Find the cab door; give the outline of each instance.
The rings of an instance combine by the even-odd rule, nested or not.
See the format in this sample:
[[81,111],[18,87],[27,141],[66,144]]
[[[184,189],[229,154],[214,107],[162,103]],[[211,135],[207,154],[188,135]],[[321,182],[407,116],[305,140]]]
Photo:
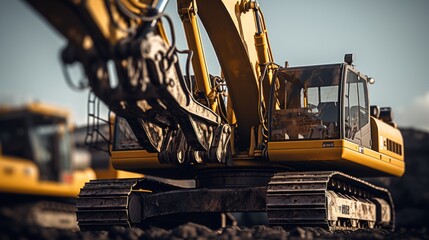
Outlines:
[[371,133],[369,121],[369,109],[368,98],[367,83],[365,78],[361,76],[351,68],[348,68],[346,74],[344,93],[344,134],[346,139],[359,145],[367,148],[371,148]]

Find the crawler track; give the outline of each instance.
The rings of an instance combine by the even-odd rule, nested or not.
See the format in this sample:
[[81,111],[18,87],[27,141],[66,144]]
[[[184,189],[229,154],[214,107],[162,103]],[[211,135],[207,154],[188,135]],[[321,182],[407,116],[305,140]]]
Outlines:
[[181,189],[182,187],[174,185],[148,178],[140,178],[136,179],[122,179],[100,180],[92,180],[86,184],[81,190],[77,199],[77,219],[79,227],[82,231],[107,230],[114,226],[131,227],[140,222],[142,217],[143,202],[141,196],[147,194],[151,194],[167,191]]
[[393,203],[389,192],[385,189],[377,187],[369,183],[339,172],[288,172],[286,173],[278,173],[274,175],[269,183],[267,191],[267,211],[269,223],[273,225],[322,227],[332,230],[346,230],[364,228],[371,228],[375,227],[393,230],[394,226]]
[[131,227],[128,205],[130,195],[133,187],[138,183],[138,179],[127,179],[123,180],[117,179],[119,180],[99,180],[91,181],[85,184],[84,188],[82,188],[77,201],[77,217],[79,226],[82,231],[88,230],[105,229],[110,227],[108,226],[118,226]]
[[213,188],[195,187],[186,188],[149,178],[131,179],[94,180],[86,184],[82,189],[77,200],[77,218],[80,229],[84,231],[93,230],[108,230],[113,226],[134,227],[151,221],[155,218],[167,216],[168,219],[175,219],[180,216],[196,216],[196,220],[201,220],[204,214],[235,212],[267,212],[269,224],[274,225],[297,227],[320,227],[331,230],[352,230],[370,228],[380,228],[393,230],[394,225],[393,204],[389,192],[364,181],[339,172],[328,171],[324,172],[297,172],[275,173],[266,186],[230,187],[219,187]]

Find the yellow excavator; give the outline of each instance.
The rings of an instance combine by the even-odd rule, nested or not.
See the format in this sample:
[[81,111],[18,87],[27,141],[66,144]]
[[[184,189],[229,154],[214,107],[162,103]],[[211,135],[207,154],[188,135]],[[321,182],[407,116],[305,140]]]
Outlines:
[[[58,228],[77,229],[75,210],[75,199],[84,183],[93,179],[141,177],[143,175],[114,170],[110,167],[98,168],[91,168],[91,158],[87,152],[75,149],[71,138],[74,128],[69,121],[70,115],[68,111],[63,108],[43,103],[33,102],[18,106],[6,105],[0,105],[0,181],[0,222],[12,220],[19,223]],[[108,161],[107,157],[104,161]]]
[[78,194],[85,182],[96,178],[95,172],[89,166],[89,158],[83,154],[72,154],[73,150],[70,138],[71,126],[68,121],[69,117],[69,112],[61,108],[45,104],[33,102],[20,106],[0,106],[0,176],[1,214],[3,219],[13,219],[19,222],[49,227],[68,228],[76,227],[75,209],[72,201]]
[[[213,222],[221,213],[242,212],[261,212],[267,215],[268,224],[286,226],[318,226],[333,230],[369,228],[394,229],[394,209],[390,193],[359,178],[369,176],[402,176],[405,168],[402,136],[393,121],[391,109],[369,105],[367,84],[375,81],[355,68],[352,55],[347,54],[343,63],[324,65],[295,67],[275,65],[261,8],[256,0],[177,0],[178,13],[182,21],[189,49],[181,51],[176,48],[173,21],[163,12],[168,0],[106,0],[102,1],[66,0],[56,1],[26,0],[39,13],[67,39],[68,43],[61,54],[64,65],[79,63],[84,67],[90,88],[117,116],[111,138],[111,161],[114,168],[149,175],[143,178],[101,180],[89,181],[82,189],[77,200],[77,217],[81,230],[107,229],[113,225],[128,226],[143,226],[156,223],[172,224],[183,221]],[[210,75],[207,69],[198,21],[201,21],[214,49],[222,71],[220,76]],[[180,184],[176,179],[187,179],[195,182],[195,186]],[[180,54],[186,57],[186,63],[182,65],[178,62]],[[114,79],[118,80],[116,87],[112,83]]]

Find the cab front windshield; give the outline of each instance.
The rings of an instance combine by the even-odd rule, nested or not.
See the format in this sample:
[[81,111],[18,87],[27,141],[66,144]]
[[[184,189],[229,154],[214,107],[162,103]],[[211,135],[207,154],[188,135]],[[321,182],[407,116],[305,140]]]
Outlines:
[[270,132],[271,141],[278,141],[304,139],[334,139],[339,138],[339,93],[340,89],[339,85],[341,77],[341,64],[333,65],[282,69],[278,71],[273,98],[272,115],[271,119]]

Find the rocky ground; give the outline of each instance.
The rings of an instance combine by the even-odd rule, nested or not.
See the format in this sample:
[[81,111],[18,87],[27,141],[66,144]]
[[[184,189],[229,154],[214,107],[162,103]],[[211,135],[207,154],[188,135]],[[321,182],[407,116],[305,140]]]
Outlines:
[[347,231],[331,233],[323,229],[315,228],[304,228],[284,229],[280,227],[255,226],[250,228],[242,227],[230,227],[213,230],[201,225],[190,223],[171,229],[165,229],[153,227],[144,230],[135,228],[127,229],[116,227],[107,232],[79,232],[20,225],[0,222],[0,240],[7,239],[33,240],[42,239],[86,239],[90,240],[97,239],[129,240],[140,239],[196,239],[200,240],[207,239],[429,239],[429,225],[428,221],[429,211],[429,162],[429,133],[408,129],[402,129],[405,144],[406,162],[406,173],[402,178],[394,179],[382,178],[369,180],[388,187],[392,193],[395,204],[397,228],[394,232],[390,232],[378,229],[373,231]]
[[153,227],[146,230],[135,228],[127,229],[120,227],[116,227],[107,232],[77,232],[27,226],[19,226],[15,225],[7,226],[3,226],[0,235],[0,239],[5,240],[12,240],[17,239],[21,240],[56,239],[72,240],[76,239],[93,240],[105,240],[109,239],[116,240],[160,239],[172,239],[176,240],[183,239],[193,239],[197,240],[214,239],[230,240],[249,239],[349,239],[429,239],[429,233],[426,228],[414,229],[408,229],[402,228],[392,232],[381,230],[370,231],[338,232],[332,233],[322,229],[316,228],[297,228],[286,230],[280,227],[255,226],[251,228],[229,227],[216,230],[212,230],[204,226],[192,223],[188,223],[169,230]]

